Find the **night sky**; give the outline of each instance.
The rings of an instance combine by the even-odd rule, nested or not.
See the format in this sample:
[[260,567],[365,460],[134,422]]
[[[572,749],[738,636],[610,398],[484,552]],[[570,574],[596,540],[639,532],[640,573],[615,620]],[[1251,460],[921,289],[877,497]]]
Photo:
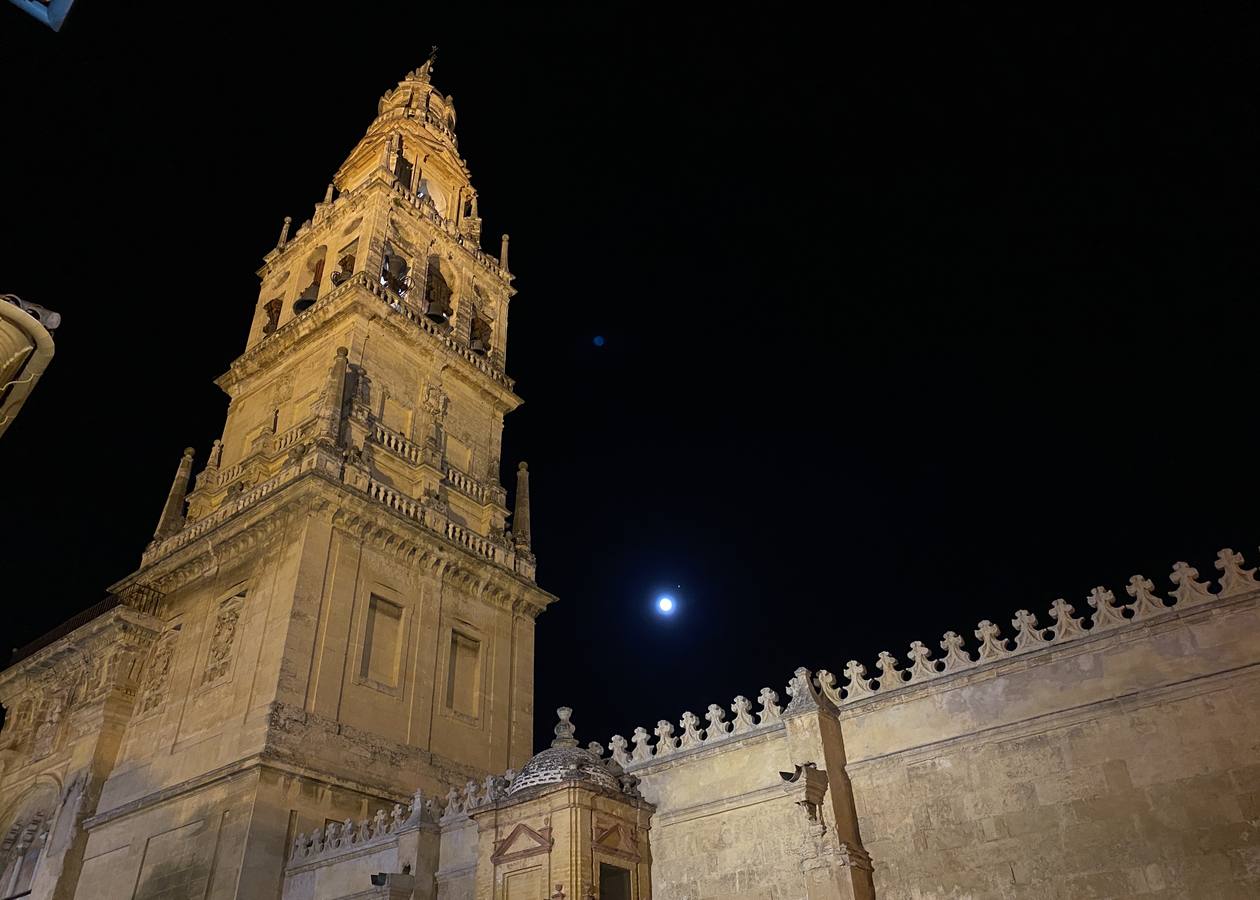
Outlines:
[[[537,623],[538,740],[548,737],[556,705],[570,704],[583,742],[785,684],[796,665],[839,669],[956,630],[969,638],[980,617],[1008,624],[1019,607],[1041,616],[1059,595],[1085,611],[1088,589],[1144,572],[1165,590],[1172,562],[1187,558],[1206,576],[1224,545],[1260,563],[1256,494],[1258,117],[1255,21],[1099,13],[1069,19],[1058,9],[983,11],[976,7],[815,22],[790,3],[743,13],[726,4],[683,16],[675,6],[585,4],[558,11],[465,9],[464,18],[435,17],[432,4],[288,4],[206,4],[202,8],[79,1],[60,35],[0,4],[0,147],[4,176],[0,287],[62,313],[55,361],[0,444],[4,537],[2,646],[21,645],[94,602],[138,564],[185,444],[204,456],[222,427],[227,399],[212,382],[242,350],[258,291],[255,273],[287,214],[302,222],[375,114],[377,98],[440,46],[434,82],[457,99],[460,145],[480,194],[487,250],[510,231],[515,285],[507,366],[525,403],[506,423],[503,476],[528,459],[539,584],[561,598]],[[667,622],[650,605],[663,589],[681,604]]]

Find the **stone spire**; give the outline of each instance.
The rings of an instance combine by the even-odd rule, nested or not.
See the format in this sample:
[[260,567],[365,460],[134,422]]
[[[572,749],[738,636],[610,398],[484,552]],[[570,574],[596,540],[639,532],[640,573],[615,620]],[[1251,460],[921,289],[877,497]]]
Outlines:
[[505,271],[509,271],[509,245],[510,239],[509,235],[505,233],[501,238],[500,267]]
[[578,746],[578,742],[575,737],[575,728],[570,720],[573,710],[568,707],[561,707],[556,710],[559,721],[554,728],[555,737],[551,743],[552,748],[573,748]]
[[528,552],[531,547],[530,522],[529,487],[527,463],[521,462],[518,467],[514,512],[512,522],[512,533],[515,546]]
[[162,540],[176,534],[182,529],[185,520],[183,507],[194,456],[194,449],[189,447],[185,449],[160,517],[154,536],[154,540]]
[[334,362],[330,368],[325,391],[324,409],[322,411],[322,431],[319,440],[323,443],[335,446],[340,444],[343,411],[345,395],[345,382],[348,365],[348,348],[338,346]]

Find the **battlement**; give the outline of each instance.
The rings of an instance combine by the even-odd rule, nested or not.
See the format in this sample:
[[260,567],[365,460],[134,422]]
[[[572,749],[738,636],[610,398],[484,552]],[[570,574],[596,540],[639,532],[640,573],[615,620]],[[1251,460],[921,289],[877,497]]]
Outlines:
[[1254,569],[1245,569],[1243,556],[1228,548],[1219,551],[1214,566],[1220,573],[1216,591],[1200,580],[1199,570],[1185,561],[1175,562],[1169,577],[1173,587],[1166,598],[1157,593],[1153,582],[1141,574],[1132,575],[1124,591],[1132,600],[1120,604],[1112,591],[1101,585],[1092,589],[1086,600],[1090,610],[1087,617],[1075,615],[1077,609],[1063,598],[1056,599],[1048,608],[1050,623],[1042,625],[1035,614],[1025,609],[1017,610],[1011,622],[1014,634],[1005,636],[1000,625],[987,619],[979,622],[974,632],[976,643],[973,655],[962,635],[948,630],[938,644],[945,655],[935,658],[930,647],[918,640],[911,642],[906,658],[911,666],[902,670],[896,655],[884,650],[877,655],[878,676],[868,677],[868,669],[856,660],[849,660],[842,674],[845,680],[842,686],[834,674],[824,669],[816,673],[819,690],[837,707],[883,696],[941,677],[988,667],[1015,657],[1086,640],[1117,629],[1140,628],[1185,610],[1240,597],[1260,591]]
[[[843,670],[844,684],[825,668],[812,675],[805,669],[797,669],[786,690],[789,697],[801,692],[802,678],[808,679],[809,689],[837,709],[950,675],[982,669],[1019,656],[1129,628],[1137,629],[1185,610],[1260,592],[1254,569],[1245,569],[1243,556],[1228,548],[1219,551],[1214,566],[1220,573],[1215,590],[1200,580],[1199,570],[1183,560],[1174,564],[1169,577],[1173,587],[1166,598],[1157,593],[1153,582],[1141,574],[1132,576],[1124,590],[1132,600],[1120,604],[1112,591],[1102,586],[1094,587],[1086,599],[1090,610],[1088,617],[1075,615],[1077,609],[1061,597],[1052,603],[1048,612],[1051,623],[1042,625],[1035,614],[1025,609],[1017,610],[1012,620],[1013,634],[1004,636],[1000,625],[985,619],[976,625],[974,653],[959,633],[947,631],[939,643],[944,655],[937,658],[923,641],[912,641],[906,657],[910,668],[902,669],[896,655],[884,650],[877,655],[878,676],[870,677],[865,666],[851,659]],[[629,771],[669,757],[782,727],[779,693],[767,686],[757,695],[758,711],[753,713],[753,701],[740,694],[728,708],[734,717],[728,720],[724,706],[710,703],[702,719],[689,710],[682,714],[677,726],[664,718],[651,730],[636,726],[629,741],[623,735],[613,735],[608,745],[613,760]]]

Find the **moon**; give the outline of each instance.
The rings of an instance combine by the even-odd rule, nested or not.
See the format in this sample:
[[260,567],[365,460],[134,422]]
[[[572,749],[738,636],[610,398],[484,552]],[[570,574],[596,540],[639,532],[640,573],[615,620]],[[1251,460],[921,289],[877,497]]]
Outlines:
[[669,615],[674,611],[675,605],[674,600],[668,596],[661,596],[657,601],[657,608],[662,614]]

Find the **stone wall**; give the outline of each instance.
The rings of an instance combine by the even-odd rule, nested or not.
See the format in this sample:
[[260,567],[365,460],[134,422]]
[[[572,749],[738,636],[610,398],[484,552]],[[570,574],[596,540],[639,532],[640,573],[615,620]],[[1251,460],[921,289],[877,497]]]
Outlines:
[[1041,628],[1025,610],[1015,614],[1013,643],[1002,638],[996,626],[984,621],[976,631],[980,658],[972,661],[955,634],[941,641],[949,661],[932,661],[918,641],[910,651],[913,675],[899,673],[890,654],[881,654],[882,684],[866,681],[862,667],[849,663],[850,684],[840,700],[845,744],[864,843],[873,860],[880,899],[953,897],[1260,897],[1260,594],[1237,555],[1224,550],[1216,563],[1222,574],[1220,593],[1211,593],[1184,562],[1173,571],[1173,596],[1166,602],[1141,575],[1129,582],[1130,606],[1116,606],[1110,591],[1094,589],[1088,628],[1061,599],[1052,606],[1053,627]]
[[632,751],[623,736],[614,736],[610,744],[614,759],[639,780],[643,796],[657,808],[650,827],[653,894],[671,900],[771,900],[811,900],[871,897],[869,865],[861,846],[843,762],[843,750],[835,708],[820,694],[803,668],[786,689],[792,703],[781,709],[778,692],[764,688],[755,704],[741,695],[732,702],[730,722],[722,705],[709,705],[703,728],[693,712],[683,713],[676,733],[672,722],[661,720],[654,730],[656,744],[650,744],[646,728],[634,729]]
[[[939,659],[920,640],[911,643],[906,670],[892,653],[879,653],[875,679],[856,660],[848,663],[843,684],[831,672],[799,670],[788,690],[794,702],[780,712],[777,693],[765,688],[756,704],[740,696],[728,709],[713,704],[702,719],[690,713],[649,730],[611,739],[613,757],[643,780],[643,793],[658,809],[652,829],[654,891],[671,899],[819,897],[810,875],[824,869],[859,874],[866,849],[879,898],[1260,897],[1260,587],[1237,553],[1218,553],[1219,584],[1210,587],[1186,562],[1175,565],[1167,598],[1143,575],[1129,580],[1127,605],[1101,586],[1090,593],[1084,619],[1063,599],[1050,604],[1050,626],[1025,609],[1014,614],[1012,638],[988,620],[976,627],[974,650],[954,631],[943,636]],[[837,805],[822,805],[822,823],[803,822],[798,795],[787,795],[780,775],[815,760]],[[793,737],[793,710],[804,695],[817,699],[819,732]],[[838,833],[839,842],[818,841],[818,825]],[[825,724],[837,720],[842,740],[829,739]],[[861,889],[860,877],[843,882],[841,892]]]

